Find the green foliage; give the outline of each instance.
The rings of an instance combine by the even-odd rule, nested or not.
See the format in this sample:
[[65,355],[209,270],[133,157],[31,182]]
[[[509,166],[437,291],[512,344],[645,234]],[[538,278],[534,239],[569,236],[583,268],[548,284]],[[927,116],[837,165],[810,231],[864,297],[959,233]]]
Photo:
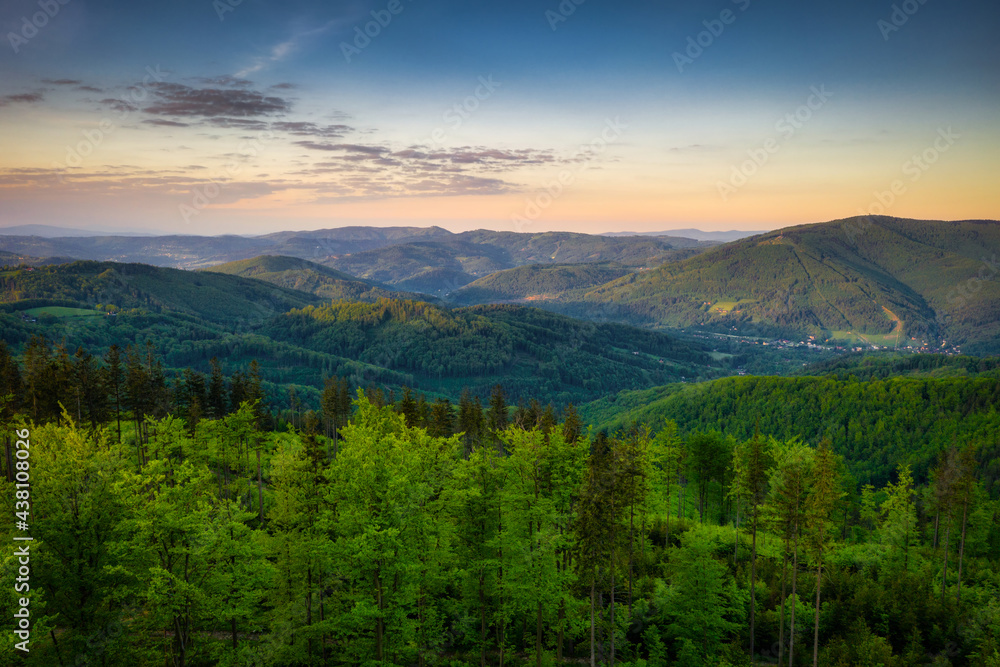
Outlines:
[[[578,416],[528,398],[511,407],[503,387],[495,387],[487,407],[466,392],[455,410],[446,398],[405,391],[393,397],[374,385],[350,398],[346,378],[331,378],[322,391],[321,415],[295,406],[274,431],[258,406],[263,384],[254,366],[235,377],[190,371],[166,385],[152,347],[109,352],[106,365],[34,341],[23,387],[57,391],[61,372],[77,387],[98,368],[108,400],[102,409],[60,410],[33,394],[9,410],[39,410],[39,422],[4,424],[31,429],[32,651],[25,664],[185,665],[450,664],[556,665],[595,662],[634,665],[745,665],[795,653],[795,664],[807,663],[813,637],[821,664],[994,664],[1000,642],[998,502],[983,485],[991,470],[971,448],[946,448],[924,480],[898,460],[890,480],[857,489],[844,470],[866,465],[821,437],[817,447],[806,444],[809,422],[801,411],[803,432],[779,439],[777,419],[748,422],[749,437],[655,421],[656,435],[640,422],[609,434],[584,430]],[[900,380],[904,397],[911,383],[927,383],[929,395],[946,396],[964,382],[971,397],[987,396],[990,379]],[[4,605],[13,606],[15,526],[0,527]],[[3,454],[0,469],[1,509],[13,516],[19,456]],[[859,385],[822,378],[794,379],[811,390]],[[832,410],[838,397],[818,395],[812,410]],[[0,647],[3,664],[15,661],[13,643],[6,638]],[[7,384],[20,371],[8,358]],[[660,393],[667,402],[688,392]]]
[[[957,441],[980,447],[979,464],[984,466],[984,481],[992,495],[1000,491],[1000,473],[995,456],[1000,433],[1000,418],[994,407],[1000,399],[1000,380],[989,378],[955,379],[893,378],[863,382],[811,377],[789,378],[747,376],[619,395],[613,402],[609,398],[581,407],[582,414],[601,428],[614,428],[622,424],[643,422],[656,423],[663,419],[674,419],[682,431],[715,429],[741,440],[751,437],[756,428],[783,441],[796,436],[814,444],[824,437],[831,437],[835,452],[843,456],[851,473],[860,481],[881,485],[887,482],[898,464],[910,465],[915,479],[924,483],[939,452]],[[615,413],[615,405],[622,405],[622,412]]]

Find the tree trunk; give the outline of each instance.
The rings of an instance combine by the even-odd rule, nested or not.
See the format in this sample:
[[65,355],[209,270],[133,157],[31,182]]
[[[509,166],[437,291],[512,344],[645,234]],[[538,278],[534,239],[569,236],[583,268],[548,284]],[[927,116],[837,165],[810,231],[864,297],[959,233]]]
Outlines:
[[821,556],[817,569],[815,614],[814,627],[814,649],[813,666],[818,667],[818,631],[820,607],[822,560]]
[[563,659],[564,629],[565,615],[565,598],[561,598],[558,614],[558,628],[556,654],[557,663],[561,663]]
[[956,602],[961,604],[961,594],[962,572],[965,539],[966,535],[967,521],[968,499],[969,490],[967,485],[963,507],[963,515],[959,554],[957,592]]
[[797,544],[798,524],[796,523],[794,528],[793,537],[793,558],[792,581],[792,593],[793,601],[790,618],[789,647],[789,661],[788,663],[790,667],[794,664],[795,614],[797,603]]
[[261,454],[260,448],[258,445],[257,452],[257,462],[258,484],[258,496],[259,518],[260,524],[263,525],[264,519],[263,499],[262,492]]
[[949,521],[946,531],[944,546],[944,563],[942,579],[941,599],[944,600],[946,587],[949,550],[950,532],[951,522]]
[[479,594],[480,616],[481,625],[480,630],[481,662],[481,667],[486,667],[486,618],[485,587],[485,574],[481,569],[479,579]]
[[786,580],[788,560],[788,536],[786,530],[784,548],[781,587],[781,601],[779,617],[778,667],[781,667],[784,647],[785,613],[786,591]]
[[595,628],[595,590],[596,578],[592,578],[590,597],[590,663],[591,667],[596,667],[596,659]]
[[376,568],[375,578],[376,598],[378,613],[375,630],[376,640],[376,659],[381,662],[384,658],[383,636],[384,630],[382,614],[383,606],[383,593],[382,582],[379,573],[378,568]]
[[634,557],[634,504],[631,504],[630,509],[629,553],[629,569],[628,592],[628,604],[630,616],[632,612],[633,596],[633,579]]
[[735,568],[738,557],[739,536],[739,532],[740,512],[739,514],[740,504],[737,499],[736,508],[736,521],[735,530],[734,553],[734,566]]
[[615,622],[615,577],[614,566],[612,566],[611,579],[610,602],[610,661],[611,667],[614,667],[615,661],[615,637],[616,633]]
[[541,667],[542,663],[542,633],[543,629],[542,602],[539,600],[537,604],[536,629],[536,666]]
[[751,577],[750,620],[750,650],[751,666],[755,665],[755,590],[756,568],[756,541],[757,519],[756,502],[753,507],[752,538]]

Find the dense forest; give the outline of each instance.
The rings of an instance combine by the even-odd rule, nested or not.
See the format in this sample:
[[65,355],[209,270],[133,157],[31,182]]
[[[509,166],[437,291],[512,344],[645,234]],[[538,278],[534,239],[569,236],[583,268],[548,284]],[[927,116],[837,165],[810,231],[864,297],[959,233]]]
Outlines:
[[[327,377],[317,410],[305,409],[290,394],[286,405],[267,405],[256,363],[227,376],[215,361],[211,373],[167,373],[153,346],[68,355],[36,339],[17,357],[0,346],[5,445],[0,482],[7,516],[22,512],[31,536],[30,591],[15,595],[16,523],[3,522],[3,608],[18,609],[18,595],[30,596],[31,653],[16,651],[14,635],[4,632],[0,662],[39,665],[751,665],[1000,665],[1000,504],[982,453],[997,438],[942,440],[924,472],[900,459],[886,475],[869,483],[852,473],[867,457],[809,424],[740,412],[722,431],[651,412],[606,430],[591,429],[576,408],[522,398],[514,402],[500,385],[483,398],[466,390],[458,401]],[[986,384],[996,363],[984,362],[983,377],[966,380],[968,390],[943,384],[940,396],[989,401],[975,410],[995,414],[996,396]],[[919,378],[891,378],[855,384],[857,406],[893,395],[878,383],[925,381]],[[816,396],[836,397],[840,379],[794,378]],[[19,505],[17,482],[30,474],[30,514]],[[733,379],[699,385],[724,394]],[[905,390],[898,399],[916,401],[920,390]]]

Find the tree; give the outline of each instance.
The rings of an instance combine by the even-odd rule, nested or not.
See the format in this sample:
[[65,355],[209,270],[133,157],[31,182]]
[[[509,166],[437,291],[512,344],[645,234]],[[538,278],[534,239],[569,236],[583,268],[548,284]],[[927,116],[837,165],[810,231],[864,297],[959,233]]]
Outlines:
[[913,480],[909,465],[900,464],[898,468],[898,478],[896,483],[890,483],[886,488],[887,497],[881,506],[882,522],[881,530],[887,541],[894,549],[897,554],[902,553],[903,570],[907,572],[909,549],[911,542],[915,536],[916,515],[913,503]]
[[413,398],[413,392],[408,386],[402,386],[402,395],[398,407],[398,412],[403,415],[405,421],[407,426],[412,428],[418,426],[417,402]]
[[[217,357],[213,357],[210,361],[211,369],[207,390],[206,401],[206,407],[209,416],[216,419],[223,417],[228,412],[228,408],[226,399],[227,393],[225,379],[219,361]],[[238,408],[237,404],[234,408]]]
[[709,528],[696,527],[683,534],[681,548],[672,560],[671,588],[663,605],[672,621],[669,629],[681,643],[679,658],[681,664],[694,666],[719,664],[718,655],[719,647],[724,637],[737,631],[745,618],[746,600],[736,587],[733,579],[728,577],[725,566],[715,558]]
[[453,418],[451,405],[447,398],[441,398],[436,400],[431,409],[431,415],[430,422],[428,426],[428,432],[431,436],[445,438],[451,436],[453,431]]
[[457,430],[463,434],[463,457],[468,458],[470,454],[481,442],[484,434],[485,420],[479,397],[472,398],[467,387],[462,393],[460,398]]
[[747,503],[750,510],[752,538],[750,596],[750,646],[751,664],[755,659],[755,630],[757,534],[759,511],[767,492],[768,472],[772,464],[771,455],[767,441],[757,433],[753,438],[740,444],[734,449],[732,462],[733,474],[733,485],[730,494]]
[[107,383],[114,398],[115,404],[115,411],[117,430],[117,437],[119,444],[121,441],[121,415],[122,393],[124,378],[121,363],[121,353],[120,348],[116,345],[112,345],[109,349],[105,357],[105,366]]
[[798,541],[801,526],[806,522],[805,510],[815,451],[796,439],[785,441],[772,441],[771,445],[774,461],[769,480],[769,491],[765,513],[768,522],[783,538],[782,592],[779,619],[779,666],[784,652],[784,640],[786,588],[786,574],[791,546],[792,562],[792,598],[789,640],[789,665],[793,664],[795,639],[795,611],[797,603]]
[[[590,630],[591,666],[596,665],[598,650],[603,654],[603,640],[598,648],[597,635],[597,612],[603,617],[603,602],[599,602],[598,595],[602,598],[605,587],[612,593],[612,609],[615,572],[617,567],[620,535],[617,525],[621,522],[622,503],[617,502],[619,476],[615,459],[617,454],[614,443],[603,430],[595,438],[587,462],[586,473],[580,493],[576,526],[578,549],[576,564],[580,580],[589,586],[590,604]],[[614,626],[612,618],[610,636],[613,643]]]
[[[676,422],[667,419],[651,443],[651,457],[657,473],[659,492],[664,498],[665,505],[664,512],[666,523],[666,544],[669,549],[670,541],[671,492],[675,483],[679,484],[680,475],[683,468],[685,455],[684,442],[679,436]],[[680,495],[678,490],[678,506],[680,502]]]
[[703,524],[707,508],[709,484],[714,481],[721,483],[726,471],[728,461],[732,458],[727,443],[718,432],[695,432],[688,437],[686,447],[689,469],[693,472],[698,484],[698,503],[700,520]]
[[84,410],[93,430],[106,419],[108,391],[105,382],[104,374],[99,369],[93,356],[81,347],[77,351],[73,358],[73,373],[77,391],[77,419],[81,421]]
[[962,523],[959,553],[956,599],[957,603],[961,604],[962,576],[963,560],[964,556],[968,519],[972,504],[975,499],[976,467],[973,446],[967,446],[958,453],[956,476],[956,495],[962,510]]
[[831,450],[829,440],[824,438],[816,449],[814,473],[811,488],[806,501],[806,517],[808,524],[808,545],[811,557],[816,569],[816,592],[814,630],[814,650],[813,661],[814,667],[818,666],[819,636],[819,619],[823,562],[831,540],[831,517],[834,506],[842,494],[838,491],[836,458]]
[[489,401],[489,407],[486,415],[487,429],[492,435],[495,444],[501,452],[503,447],[499,434],[507,428],[508,420],[508,411],[505,393],[501,385],[498,384],[493,387]]
[[563,435],[566,441],[572,444],[576,442],[582,435],[583,430],[579,415],[572,403],[569,403],[564,411],[563,418]]
[[0,398],[9,397],[7,401],[0,410],[0,418],[9,419],[19,407],[23,391],[21,374],[20,369],[16,361],[10,354],[6,342],[0,339]]

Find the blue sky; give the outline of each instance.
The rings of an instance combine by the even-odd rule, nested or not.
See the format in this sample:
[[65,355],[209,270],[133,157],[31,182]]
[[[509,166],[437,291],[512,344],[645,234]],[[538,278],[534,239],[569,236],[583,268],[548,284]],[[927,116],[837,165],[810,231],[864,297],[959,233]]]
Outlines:
[[[0,124],[7,149],[0,158],[0,225],[36,223],[216,233],[326,227],[344,224],[439,224],[452,229],[648,231],[681,227],[764,229],[880,211],[899,216],[946,219],[999,217],[995,157],[1000,151],[999,5],[963,1],[799,3],[747,0],[694,3],[604,2],[434,2],[427,0],[329,3],[241,1],[150,3],[9,0],[0,9]],[[911,158],[925,155],[934,162],[907,171]]]

